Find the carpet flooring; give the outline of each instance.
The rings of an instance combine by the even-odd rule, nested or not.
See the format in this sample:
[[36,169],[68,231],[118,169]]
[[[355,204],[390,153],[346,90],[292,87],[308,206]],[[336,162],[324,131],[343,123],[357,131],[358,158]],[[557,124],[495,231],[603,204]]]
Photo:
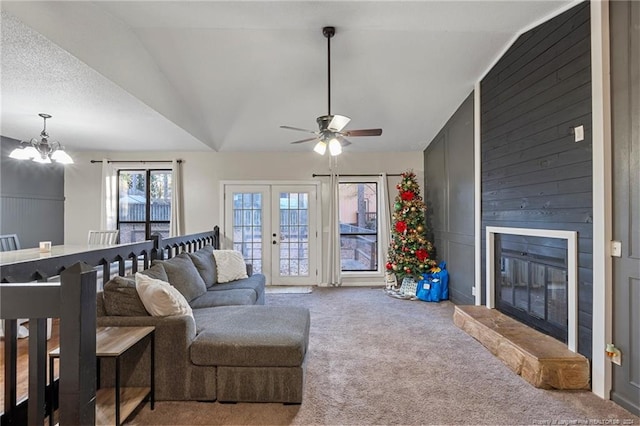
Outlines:
[[316,288],[312,294],[267,294],[267,305],[292,305],[309,307],[311,314],[311,330],[303,401],[301,405],[287,406],[280,404],[222,404],[215,402],[157,402],[155,410],[150,412],[148,404],[141,406],[128,421],[133,425],[255,425],[259,424],[278,425],[289,424],[312,425],[435,424],[516,425],[571,424],[594,425],[603,424],[640,425],[640,419],[612,402],[600,399],[589,391],[554,391],[535,389],[489,353],[483,346],[454,325],[452,321],[453,306],[449,301],[437,304],[391,298],[379,288]]

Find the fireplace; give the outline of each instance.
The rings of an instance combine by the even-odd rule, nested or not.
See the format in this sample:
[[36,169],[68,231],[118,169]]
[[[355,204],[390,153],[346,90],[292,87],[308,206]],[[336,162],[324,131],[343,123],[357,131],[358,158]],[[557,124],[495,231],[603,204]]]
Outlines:
[[[486,304],[488,308],[496,308],[502,312],[528,325],[565,342],[570,350],[576,352],[577,348],[577,232],[567,231],[521,228],[487,227],[486,288]],[[509,236],[518,236],[526,238],[515,238]]]
[[566,242],[563,249],[551,248],[551,256],[529,251],[528,247],[544,247],[545,239],[538,237],[525,237],[524,243],[511,241],[507,236],[500,235],[495,237],[496,253],[495,259],[498,264],[494,267],[501,272],[496,275],[495,296],[497,309],[502,312],[565,343],[567,342],[567,327],[568,315]]

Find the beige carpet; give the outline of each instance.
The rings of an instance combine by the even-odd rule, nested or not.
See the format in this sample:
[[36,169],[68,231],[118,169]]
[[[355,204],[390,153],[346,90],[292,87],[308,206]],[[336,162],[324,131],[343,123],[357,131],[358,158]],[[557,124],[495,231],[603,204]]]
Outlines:
[[383,424],[577,424],[593,425],[600,424],[640,425],[640,419],[610,401],[602,400],[590,392],[578,391],[551,391],[536,389],[512,372],[476,341],[452,324],[453,305],[448,302],[436,304],[395,299],[387,296],[381,288],[316,288],[312,294],[267,294],[267,305],[295,305],[308,307],[311,312],[311,333],[303,404],[296,406],[285,406],[281,404],[231,404],[188,402],[158,402],[154,411],[150,411],[148,404],[140,408],[129,423],[138,425],[293,424],[360,425]]

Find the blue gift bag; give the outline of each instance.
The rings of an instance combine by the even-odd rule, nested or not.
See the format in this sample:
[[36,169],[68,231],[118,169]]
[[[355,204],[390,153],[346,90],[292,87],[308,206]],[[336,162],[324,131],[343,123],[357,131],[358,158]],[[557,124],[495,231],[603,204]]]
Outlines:
[[440,271],[436,272],[423,274],[423,279],[418,282],[416,293],[416,297],[421,300],[429,302],[438,302],[442,300],[448,300],[449,296],[448,283],[449,277],[446,268],[446,262],[444,261],[439,264]]
[[439,265],[441,271],[437,273],[439,276],[441,285],[440,288],[440,300],[449,300],[449,290],[448,288],[449,276],[448,272],[446,268],[446,262],[442,261]]
[[416,297],[421,300],[425,301],[429,301],[431,286],[429,279],[430,274],[426,273],[422,275],[423,279],[419,281],[417,286],[416,293]]

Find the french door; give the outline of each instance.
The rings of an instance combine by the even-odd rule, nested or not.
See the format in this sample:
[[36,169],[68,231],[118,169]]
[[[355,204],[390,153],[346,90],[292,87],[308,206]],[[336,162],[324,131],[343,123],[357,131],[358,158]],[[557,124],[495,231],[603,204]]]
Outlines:
[[265,274],[268,285],[313,285],[318,283],[317,255],[318,251],[317,214],[317,185],[302,184],[274,185],[267,184],[255,185],[233,184],[224,184],[224,222],[225,238],[229,247],[242,252],[246,262],[252,264],[254,271]]

